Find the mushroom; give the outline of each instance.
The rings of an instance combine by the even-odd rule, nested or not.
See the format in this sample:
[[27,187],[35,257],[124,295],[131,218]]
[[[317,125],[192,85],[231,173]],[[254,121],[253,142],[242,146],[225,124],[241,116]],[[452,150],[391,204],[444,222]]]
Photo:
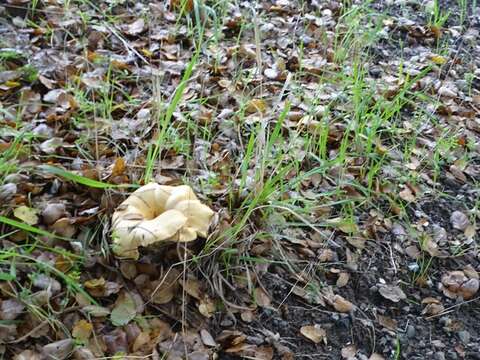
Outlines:
[[156,183],[150,183],[134,191],[126,200],[121,203],[114,213],[112,219],[113,251],[117,256],[134,259],[139,257],[138,247],[161,242],[187,242],[195,240],[197,236],[206,237],[211,219],[214,213],[209,207],[201,203],[195,195],[192,189],[188,185],[172,186],[160,185]]

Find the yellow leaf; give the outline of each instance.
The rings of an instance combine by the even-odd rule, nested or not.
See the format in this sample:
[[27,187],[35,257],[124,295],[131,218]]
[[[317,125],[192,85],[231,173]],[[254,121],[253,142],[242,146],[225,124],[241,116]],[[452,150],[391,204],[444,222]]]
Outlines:
[[72,336],[77,340],[84,341],[88,340],[91,334],[93,329],[93,325],[85,320],[82,319],[77,322],[74,327],[72,331]]
[[246,112],[251,114],[257,112],[261,112],[263,113],[266,109],[266,104],[264,100],[260,99],[253,99],[249,101],[246,107]]
[[145,48],[142,48],[141,51],[144,56],[145,54],[145,56],[150,58],[153,57],[153,52],[152,52],[149,50]]
[[440,55],[434,55],[432,56],[431,56],[430,60],[434,63],[438,65],[442,65],[446,63],[447,61],[448,60],[444,57]]
[[30,225],[35,225],[38,221],[37,210],[23,205],[15,209],[13,213],[15,217]]

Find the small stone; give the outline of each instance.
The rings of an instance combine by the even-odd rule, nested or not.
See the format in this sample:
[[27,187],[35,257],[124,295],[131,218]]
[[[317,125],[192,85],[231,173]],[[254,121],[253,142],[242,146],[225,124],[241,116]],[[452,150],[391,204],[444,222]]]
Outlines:
[[436,360],[444,360],[446,359],[445,356],[444,352],[440,351],[438,352],[436,352],[434,356]]
[[406,333],[408,338],[409,338],[411,339],[415,337],[416,333],[415,327],[411,325],[408,325]]
[[458,332],[459,339],[465,344],[468,344],[470,341],[471,336],[469,332],[465,330]]
[[457,352],[452,351],[448,351],[447,356],[448,354],[448,359],[455,360],[459,359],[458,358],[457,354],[455,353]]

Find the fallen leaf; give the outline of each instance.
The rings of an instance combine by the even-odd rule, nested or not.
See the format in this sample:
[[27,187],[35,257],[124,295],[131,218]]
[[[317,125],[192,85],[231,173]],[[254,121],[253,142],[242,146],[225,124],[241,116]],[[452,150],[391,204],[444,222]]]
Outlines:
[[126,32],[128,34],[133,36],[137,35],[141,33],[145,30],[145,22],[143,18],[140,18],[128,25]]
[[385,298],[392,301],[393,302],[398,302],[407,298],[405,294],[401,289],[400,287],[396,286],[379,284],[378,287],[379,289],[379,293]]
[[201,329],[200,332],[201,339],[204,345],[207,346],[212,347],[216,347],[217,345],[212,335],[205,329]]
[[336,283],[337,286],[339,287],[343,287],[347,285],[350,278],[350,277],[349,273],[343,272],[341,272],[338,277]]
[[216,308],[215,304],[213,300],[206,296],[204,298],[200,300],[200,302],[198,306],[199,312],[204,316],[208,318],[212,317],[214,314],[216,310]]
[[476,234],[476,229],[474,225],[468,225],[464,231],[466,238],[470,240],[474,238]]
[[438,65],[442,65],[446,63],[447,61],[447,60],[444,56],[438,55],[435,54],[430,57],[430,60],[434,63]]
[[108,308],[100,306],[94,305],[87,305],[82,308],[83,311],[87,314],[93,317],[105,317],[109,315],[110,314],[110,310]]
[[66,208],[65,204],[59,203],[50,203],[45,206],[46,207],[42,210],[41,215],[45,224],[50,225],[54,223],[59,219],[65,216],[66,212]]
[[77,228],[73,225],[71,220],[67,217],[63,217],[63,218],[58,219],[51,227],[54,233],[66,238],[72,238],[75,234],[77,232]]
[[121,175],[125,172],[126,168],[126,163],[124,159],[120,157],[118,159],[117,157],[113,165],[111,175],[112,177]]
[[271,304],[271,300],[267,293],[261,288],[259,287],[255,289],[255,300],[257,304],[261,307],[269,307]]
[[13,320],[17,318],[24,310],[25,306],[20,302],[15,299],[7,299],[9,300],[4,300],[1,302],[0,311],[0,316],[2,320]]
[[323,341],[326,341],[326,331],[317,324],[313,325],[309,325],[303,326],[300,329],[300,333],[305,337],[313,342],[317,344]]
[[443,292],[445,296],[454,299],[458,297],[467,300],[472,298],[478,292],[480,285],[478,278],[468,278],[463,271],[452,271],[443,275],[441,281],[440,288]]
[[118,326],[122,326],[128,324],[136,315],[136,305],[134,300],[132,296],[127,292],[125,291],[120,294],[110,315],[111,320],[113,325]]
[[344,233],[350,234],[357,233],[358,231],[358,226],[352,221],[343,219],[339,217],[335,218],[329,219],[326,220],[327,224],[328,224],[338,229]]
[[339,312],[344,313],[350,312],[353,308],[353,304],[341,296],[339,295],[334,295],[332,299],[332,303],[335,310]]
[[410,203],[415,201],[416,199],[414,195],[411,190],[407,187],[405,187],[401,192],[400,190],[399,195],[401,199]]
[[377,315],[378,320],[379,324],[386,328],[390,330],[395,331],[397,330],[397,321],[389,317],[381,315]]
[[83,319],[78,321],[75,325],[72,330],[72,336],[77,340],[84,342],[86,342],[89,338],[92,333],[93,329],[93,325],[89,322]]
[[37,224],[39,219],[37,213],[39,212],[35,209],[31,208],[23,205],[16,208],[15,209],[13,213],[15,217],[30,225],[34,225]]
[[[150,332],[144,331],[142,331],[135,339],[135,340],[132,346],[132,350],[135,352],[139,351],[141,349],[147,345],[150,344],[151,340],[149,333]],[[151,346],[147,346],[147,347],[149,351]]]
[[65,339],[58,341],[45,345],[42,349],[42,353],[45,359],[50,360],[64,360],[68,358],[73,351],[74,347],[74,339]]
[[254,113],[259,112],[263,113],[266,109],[266,104],[264,100],[260,99],[251,99],[247,104],[245,111],[250,114]]
[[60,147],[64,145],[63,140],[62,138],[54,137],[53,138],[46,140],[40,144],[40,150],[41,150],[46,154],[54,154],[57,150]]

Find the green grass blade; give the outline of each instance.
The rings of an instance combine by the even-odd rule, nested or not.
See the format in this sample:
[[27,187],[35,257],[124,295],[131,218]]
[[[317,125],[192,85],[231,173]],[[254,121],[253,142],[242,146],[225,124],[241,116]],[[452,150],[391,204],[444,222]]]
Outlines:
[[79,184],[94,188],[103,189],[121,188],[130,187],[139,187],[134,184],[123,184],[119,185],[107,183],[91,179],[85,177],[63,169],[56,167],[48,165],[41,165],[40,169],[44,171],[61,177]]

